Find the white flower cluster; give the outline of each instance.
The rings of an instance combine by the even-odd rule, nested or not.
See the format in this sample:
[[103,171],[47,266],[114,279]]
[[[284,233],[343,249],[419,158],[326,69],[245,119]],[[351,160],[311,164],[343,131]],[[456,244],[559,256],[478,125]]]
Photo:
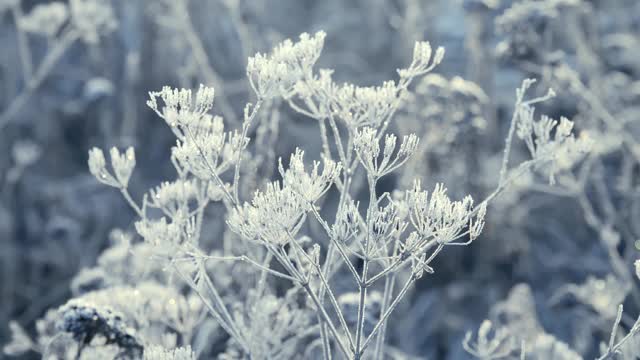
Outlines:
[[393,113],[399,94],[399,89],[394,81],[385,81],[382,86],[366,87],[362,87],[351,84],[345,84],[336,89],[332,97],[332,107],[336,113],[348,127],[352,131],[365,126],[377,128]]
[[307,202],[312,203],[319,199],[330,187],[341,172],[341,164],[328,159],[324,159],[322,172],[320,172],[320,162],[314,160],[312,169],[310,173],[306,172],[303,158],[305,152],[297,148],[290,158],[289,167],[286,171],[282,165],[282,160],[279,161],[279,170],[282,177],[283,186],[290,188]]
[[111,163],[113,170],[113,174],[107,170],[105,157],[102,150],[94,147],[89,152],[89,158],[88,163],[91,174],[95,176],[97,180],[109,186],[120,188],[126,188],[136,163],[134,148],[130,147],[124,153],[120,153],[117,148],[113,147],[110,151]]
[[[146,104],[152,109],[173,128],[179,125],[186,126],[191,125],[196,126],[206,114],[210,111],[213,106],[215,92],[213,88],[201,85],[194,96],[191,89],[181,89],[165,86],[159,91],[149,93],[149,99]],[[158,98],[162,99],[163,105],[159,107]]]
[[162,217],[156,220],[146,219],[146,218],[136,222],[135,227],[139,235],[147,242],[157,247],[157,249],[170,257],[177,255],[182,245],[187,244],[193,244],[196,240],[196,234],[197,226],[193,217],[188,218],[184,212],[180,212],[172,220],[168,221],[166,217]]
[[[312,36],[303,33],[299,42],[285,41],[267,55],[259,54],[249,59],[247,74],[258,99],[254,107],[247,105],[241,131],[226,132],[222,118],[210,115],[214,99],[214,89],[202,86],[196,91],[166,87],[151,93],[147,105],[166,121],[178,139],[170,158],[177,172],[177,180],[162,183],[148,192],[139,208],[125,191],[136,161],[132,150],[111,152],[112,173],[107,170],[103,152],[93,148],[90,153],[89,164],[91,172],[103,183],[120,188],[141,219],[135,223],[136,230],[159,258],[179,275],[231,339],[221,359],[242,358],[291,358],[297,354],[297,340],[320,332],[323,351],[328,355],[334,345],[347,358],[362,359],[372,341],[382,346],[387,319],[418,278],[434,271],[430,264],[447,245],[465,245],[476,239],[484,228],[487,203],[504,189],[503,171],[498,189],[477,206],[470,195],[458,201],[450,199],[443,184],[437,184],[432,192],[422,190],[419,180],[403,195],[401,191],[379,193],[379,179],[399,169],[419,148],[419,139],[414,133],[401,139],[386,130],[408,92],[412,78],[426,74],[442,61],[444,49],[433,51],[428,42],[417,42],[410,67],[399,70],[400,80],[377,87],[336,86],[328,69],[315,76],[312,69],[322,50],[325,34],[320,32]],[[323,150],[322,160],[305,167],[303,150],[297,149],[290,157],[287,169],[279,159],[280,181],[272,182],[256,191],[251,201],[246,203],[239,189],[242,156],[247,152],[249,128],[262,104],[269,107],[273,97],[283,97],[296,110],[319,120]],[[503,164],[506,173],[511,138],[517,133],[525,141],[535,160],[558,162],[558,153],[578,143],[571,134],[572,124],[564,118],[559,124],[547,118],[534,122],[532,104],[541,100],[523,101],[524,90],[518,93],[517,113],[509,133]],[[256,296],[239,301],[235,294],[220,293],[216,287],[231,280],[211,281],[206,261],[237,261],[250,266],[240,271],[259,275]],[[224,196],[228,229],[240,236],[240,247],[226,242],[234,236],[227,232],[222,249],[208,254],[198,246],[207,204]],[[506,332],[492,331],[491,323],[483,323],[475,343],[466,340],[466,348],[487,358],[501,353]],[[318,204],[335,182],[340,191],[334,224],[326,222]],[[173,321],[175,313],[168,312],[166,305],[190,304],[184,295],[176,291],[166,291],[171,297],[143,303]],[[358,287],[348,298],[340,297],[330,276],[343,265]],[[483,101],[481,92],[456,78],[445,85],[444,94],[459,94],[461,100]],[[294,283],[285,299],[270,295],[265,277],[269,275]],[[193,359],[192,351],[149,348],[144,357],[166,359]],[[329,239],[330,247],[324,253],[320,242],[301,231],[310,216]],[[361,214],[354,196],[359,196],[366,180],[368,187],[367,210]],[[117,296],[139,309],[130,287]],[[219,176],[233,168],[233,182],[229,185]],[[393,289],[396,276],[406,271],[401,289]],[[298,292],[303,292],[309,309],[300,309]],[[384,295],[372,289],[385,278]],[[149,207],[161,217],[156,219],[147,216]],[[379,311],[366,310],[374,302],[380,303]],[[236,311],[229,311],[227,300],[234,301]],[[124,245],[111,255],[119,259]],[[252,246],[242,240],[257,241],[261,246]],[[340,163],[332,157],[338,152]],[[294,331],[305,327],[309,332]]]
[[45,36],[51,38],[58,34],[58,33],[69,17],[69,13],[66,3],[56,1],[45,4],[37,4],[27,15],[20,19],[19,26],[23,29],[28,32]]
[[366,127],[361,130],[356,132],[354,139],[354,147],[357,154],[358,158],[366,170],[375,178],[379,178],[394,171],[405,163],[418,147],[419,139],[413,134],[403,137],[402,142],[397,150],[397,137],[392,134],[385,135],[384,144],[382,151],[382,159],[379,159],[381,150],[377,131],[374,128]]
[[146,346],[144,352],[144,360],[196,360],[197,358],[194,352],[192,351],[190,346],[185,347],[181,347],[173,349],[166,349],[161,346],[157,345]]
[[445,53],[444,47],[438,47],[433,55],[432,47],[429,42],[419,41],[415,43],[412,62],[408,68],[397,70],[401,78],[410,78],[419,76],[431,71],[436,66],[440,64],[444,57]]
[[[321,121],[338,117],[347,127],[351,135],[358,129],[366,126],[379,129],[383,124],[387,124],[398,108],[403,97],[407,92],[407,88],[413,79],[430,71],[441,62],[444,55],[444,48],[438,48],[433,56],[429,42],[417,42],[414,49],[413,60],[407,69],[398,70],[400,77],[399,82],[387,81],[379,86],[358,86],[348,83],[341,85],[335,84],[332,79],[332,70],[321,69],[318,75],[314,75],[311,68],[313,61],[305,61],[302,72],[299,66],[296,71],[290,71],[288,91],[280,92],[289,102],[293,109],[301,113]],[[317,51],[308,51],[313,55],[308,58],[315,60],[321,48],[321,41],[316,41],[314,45]],[[279,78],[276,70],[269,71],[275,78]],[[285,67],[281,66],[283,74]],[[308,46],[313,49],[313,45]]]
[[290,241],[289,236],[295,236],[306,219],[305,212],[306,205],[301,197],[288,187],[284,187],[278,182],[274,182],[267,185],[265,190],[256,192],[251,204],[245,203],[241,208],[232,210],[227,221],[231,229],[235,232],[250,240],[263,241],[273,244],[284,244]]
[[345,243],[356,236],[359,231],[359,215],[358,204],[353,201],[348,201],[342,209],[336,216],[336,220],[331,229],[331,236],[340,242]]
[[207,202],[209,194],[209,186],[196,179],[184,180],[180,179],[172,182],[164,182],[155,188],[149,191],[149,205],[162,210],[162,211],[172,218],[180,216],[179,212],[189,208],[189,205],[194,204],[199,205]]
[[579,302],[589,306],[595,311],[605,318],[613,320],[616,316],[616,310],[618,305],[622,303],[631,289],[631,284],[611,274],[602,279],[590,276],[581,284],[571,284],[567,285],[554,296],[556,299],[565,294],[570,294]]
[[407,248],[420,249],[425,240],[434,239],[441,244],[447,244],[467,234],[472,241],[479,236],[484,226],[484,217],[486,213],[486,203],[482,203],[479,207],[474,208],[472,196],[467,196],[461,201],[453,201],[446,195],[447,189],[441,184],[437,184],[429,197],[428,192],[421,190],[420,182],[416,181],[413,188],[406,193],[407,203],[410,209],[409,218],[417,233],[417,237],[412,238],[412,243],[405,244]]
[[99,0],[70,0],[71,16],[72,21],[83,40],[89,44],[93,44],[97,43],[100,37],[114,31],[117,27],[117,21],[114,15],[113,10],[107,1]]
[[[170,348],[175,347],[178,340],[174,334],[178,332],[188,336],[201,321],[202,303],[193,295],[183,296],[177,288],[162,285],[154,281],[141,281],[134,286],[122,285],[112,286],[80,295],[59,308],[53,319],[56,327],[56,333],[62,331],[67,333],[83,347],[87,347],[86,355],[94,355],[98,358],[113,358],[115,353],[126,353],[129,358],[142,358],[142,352],[144,347],[144,359],[195,359],[190,348],[170,350],[165,350],[149,344],[162,344]],[[108,346],[113,348],[104,357],[95,355],[97,350]]]
[[321,31],[311,36],[305,32],[300,36],[300,40],[295,43],[288,39],[275,47],[270,55],[258,53],[248,59],[247,76],[252,87],[259,99],[266,99],[278,96],[288,97],[292,95],[297,82],[305,78],[311,78],[313,66],[319,57],[323,47],[326,34]]
[[[260,297],[251,296],[252,300],[248,302],[246,309],[238,309],[234,315],[238,327],[245,336],[251,354],[256,354],[257,359],[294,359],[299,349],[295,347],[308,335],[299,329],[308,329],[311,324],[307,309],[301,308],[296,302],[296,292],[291,291],[284,297],[280,298],[270,294],[266,294]],[[229,352],[221,356],[222,359],[236,359],[237,357],[230,356]]]
[[562,117],[559,122],[543,115],[539,121],[534,120],[534,114],[535,108],[527,104],[523,104],[517,109],[518,113],[517,132],[518,137],[524,141],[530,153],[533,158],[542,162],[551,162],[551,167],[549,170],[549,181],[552,185],[555,181],[555,175],[558,171],[571,168],[581,157],[589,151],[592,142],[586,136],[582,136],[576,139],[572,133],[574,123],[566,118]]
[[283,179],[282,183],[276,182],[268,184],[265,190],[256,192],[251,204],[246,203],[240,208],[233,211],[229,216],[228,223],[232,230],[250,240],[261,240],[268,243],[279,244],[287,243],[299,230],[306,217],[306,213],[313,202],[317,201],[329,188],[340,172],[341,168],[340,164],[326,159],[324,161],[323,172],[319,171],[319,162],[314,162],[312,173],[305,172],[302,151],[298,150],[291,156],[289,169],[285,170],[280,164],[280,171]]
[[[224,132],[223,118],[207,114],[213,106],[214,96],[214,89],[201,85],[194,97],[193,90],[164,87],[158,92],[151,92],[147,105],[165,120],[177,137],[177,144],[172,149],[172,155],[180,171],[188,171],[202,179],[207,180],[228,170],[237,157],[237,153],[245,148],[249,140],[236,131],[232,132]],[[162,99],[163,105],[159,106],[158,99]]]
[[233,164],[237,157],[238,152],[244,150],[249,140],[236,131],[232,132],[225,132],[222,118],[208,115],[204,115],[197,124],[192,123],[184,125],[183,130],[185,134],[182,139],[178,139],[176,145],[172,149],[172,155],[177,161],[181,168],[187,170],[202,179],[207,180],[212,178],[213,174],[220,174],[228,170]]

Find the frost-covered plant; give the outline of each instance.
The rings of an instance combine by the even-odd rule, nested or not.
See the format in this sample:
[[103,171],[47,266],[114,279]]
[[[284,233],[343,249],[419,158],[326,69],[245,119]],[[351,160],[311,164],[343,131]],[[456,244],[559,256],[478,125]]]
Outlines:
[[[298,342],[315,335],[326,359],[336,350],[347,358],[361,359],[369,348],[375,347],[373,354],[379,358],[384,352],[384,335],[387,322],[400,302],[418,279],[435,271],[430,264],[447,245],[469,245],[482,231],[488,203],[525,170],[555,158],[558,148],[570,140],[571,127],[562,122],[555,139],[550,141],[548,132],[536,132],[537,142],[530,161],[521,164],[515,173],[507,168],[513,131],[531,126],[530,119],[522,115],[523,108],[541,100],[524,100],[524,93],[532,82],[526,82],[520,91],[505,153],[499,186],[486,200],[475,205],[470,195],[459,201],[450,199],[443,184],[437,185],[431,194],[421,189],[419,180],[404,198],[376,192],[378,182],[403,166],[418,148],[419,140],[414,134],[406,135],[398,145],[397,135],[387,133],[391,120],[409,91],[411,81],[429,72],[442,61],[444,50],[439,48],[433,53],[429,43],[419,41],[414,48],[413,60],[407,68],[398,70],[400,82],[387,81],[380,88],[333,84],[328,70],[314,76],[312,68],[319,56],[326,35],[320,32],[313,36],[303,34],[297,43],[288,40],[277,46],[270,55],[256,55],[248,60],[247,75],[257,98],[256,104],[245,106],[244,121],[240,132],[224,133],[223,119],[207,114],[213,107],[214,90],[203,86],[195,93],[187,89],[164,88],[159,92],[151,92],[148,104],[170,127],[178,139],[170,157],[179,178],[150,191],[139,206],[128,194],[127,187],[135,162],[132,149],[121,155],[115,148],[111,153],[113,174],[106,169],[106,161],[100,150],[91,150],[89,163],[92,172],[102,183],[119,188],[141,219],[136,224],[137,231],[162,259],[200,298],[208,312],[230,336],[230,343],[225,356],[248,355],[254,358],[269,358],[291,353]],[[264,102],[278,97],[287,100],[293,109],[319,121],[324,160],[307,169],[302,149],[291,155],[288,168],[279,162],[280,181],[275,181],[256,191],[250,202],[241,200],[240,183],[241,164],[248,151],[248,131]],[[245,297],[245,313],[230,311],[221,290],[209,275],[205,265],[207,261],[238,261],[252,266],[262,279],[257,284],[259,292],[266,291],[263,276],[270,275],[288,281],[305,296],[307,304],[315,316],[301,310],[299,315],[293,316],[295,305],[275,305],[292,301],[268,295],[259,300],[254,295]],[[261,246],[264,259],[255,258],[255,250],[237,254],[209,255],[200,247],[205,207],[220,200],[228,210],[227,225],[248,246]],[[335,186],[340,195],[333,225],[321,213],[321,198]],[[331,280],[339,266],[345,266],[354,283],[352,295],[339,294]],[[308,221],[318,222],[328,241],[324,248],[319,238],[310,238],[301,231]],[[369,196],[364,209],[351,197],[363,180]],[[399,290],[393,289],[401,273],[406,280]],[[163,216],[159,218],[152,216],[149,209],[159,209]],[[375,302],[380,308],[376,311],[367,310]],[[264,324],[275,321],[268,332]],[[318,324],[308,330],[313,318]],[[335,143],[329,143],[329,129]]]
[[80,299],[74,299],[60,309],[61,317],[61,321],[59,327],[62,332],[69,333],[73,339],[79,343],[79,354],[86,345],[96,345],[95,341],[101,345],[116,345],[122,352],[127,353],[134,357],[139,355],[142,350],[142,346],[136,338],[134,330],[127,325],[122,315],[109,309],[111,308],[97,306],[90,302],[87,302]]
[[[0,165],[0,235],[4,240],[0,265],[0,324],[13,317],[28,330],[11,327],[16,339],[12,350],[75,356],[80,342],[59,331],[56,310],[34,325],[48,307],[66,302],[70,278],[72,297],[101,296],[104,307],[119,305],[107,293],[146,288],[149,283],[196,303],[198,320],[173,331],[156,324],[133,325],[144,349],[173,349],[190,345],[198,356],[261,357],[253,353],[272,347],[306,358],[319,358],[323,352],[342,358],[339,341],[355,356],[358,337],[365,358],[457,358],[461,356],[460,337],[488,316],[495,329],[507,328],[526,358],[635,357],[638,336],[629,336],[638,307],[637,254],[639,234],[638,157],[638,4],[632,0],[595,2],[569,0],[463,1],[464,11],[451,1],[418,1],[324,2],[207,0],[37,2],[0,0],[3,52],[1,110],[13,113],[4,124]],[[530,283],[540,320],[535,331],[522,328],[484,313],[509,287],[513,278]],[[255,308],[262,298],[300,316],[294,332],[274,331],[270,338],[259,324],[271,318]],[[106,231],[131,219],[113,192],[98,187],[101,181],[122,191],[136,215],[131,235],[105,246]],[[531,86],[512,112],[511,93],[520,78],[533,77],[559,93],[553,99]],[[98,140],[102,149],[116,147],[115,155],[91,153],[97,181],[86,177],[77,161]],[[166,122],[150,122],[139,89],[166,84],[149,98]],[[118,348],[86,345],[79,357],[113,357]],[[447,47],[447,63],[428,73],[440,61],[437,49],[420,40],[427,33]],[[482,229],[483,235],[467,250],[441,251],[429,261],[440,245],[468,244]],[[269,51],[271,45],[304,29],[327,29],[287,41]],[[404,62],[413,63],[388,82],[389,71]],[[205,111],[197,110],[198,84],[203,84]],[[626,307],[614,334],[610,331],[621,302]],[[398,292],[415,273],[416,280],[396,303]],[[64,60],[45,73],[37,69],[57,58]],[[172,144],[169,161],[163,164],[157,160]],[[314,69],[316,60],[325,67],[339,64],[340,70]],[[116,30],[106,42],[94,43],[95,38]],[[119,30],[103,16],[118,16]],[[135,145],[135,168],[126,151]],[[257,106],[241,107],[248,94]],[[504,134],[508,134],[507,151],[501,151]],[[24,334],[38,334],[28,346]],[[475,334],[468,347],[478,351]],[[374,282],[362,286],[363,273]],[[498,58],[490,51],[497,42]],[[175,179],[166,171],[173,164]],[[124,311],[123,317],[142,319]]]
[[181,347],[174,349],[166,349],[160,346],[151,346],[145,349],[144,354],[144,359],[147,360],[195,360],[196,356],[190,347]]

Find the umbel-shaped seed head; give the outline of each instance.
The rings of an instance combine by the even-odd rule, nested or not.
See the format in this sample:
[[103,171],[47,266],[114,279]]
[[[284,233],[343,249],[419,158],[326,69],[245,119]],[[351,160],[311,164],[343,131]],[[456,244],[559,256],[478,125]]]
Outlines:
[[305,32],[300,36],[300,40],[295,43],[288,39],[277,45],[269,55],[258,53],[248,59],[247,74],[250,84],[259,99],[267,99],[279,96],[287,98],[293,95],[296,83],[304,78],[312,78],[312,68],[320,55],[324,44],[325,33],[321,31],[311,36]]
[[130,147],[124,153],[120,153],[117,148],[113,147],[110,151],[111,163],[114,173],[112,175],[106,168],[106,162],[103,151],[95,147],[89,151],[89,158],[88,163],[91,174],[99,181],[109,186],[121,188],[126,188],[136,163],[134,148]]

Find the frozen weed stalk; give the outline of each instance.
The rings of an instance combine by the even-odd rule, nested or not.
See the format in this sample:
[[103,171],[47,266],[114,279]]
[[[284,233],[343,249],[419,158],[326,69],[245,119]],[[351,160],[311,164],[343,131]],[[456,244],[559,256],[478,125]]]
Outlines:
[[[577,161],[575,153],[587,149],[571,136],[572,124],[564,118],[558,123],[547,118],[534,122],[532,105],[547,98],[525,100],[525,92],[532,82],[527,80],[517,94],[517,102],[505,148],[498,188],[478,204],[469,195],[460,200],[451,199],[444,184],[437,184],[432,191],[423,190],[420,179],[403,192],[377,194],[379,181],[400,169],[419,148],[419,138],[413,134],[400,138],[387,131],[413,81],[432,71],[444,58],[444,48],[433,50],[428,42],[416,42],[410,66],[398,70],[399,80],[370,87],[334,83],[331,70],[313,71],[326,35],[320,31],[313,35],[303,34],[297,42],[286,40],[269,53],[249,57],[246,74],[257,101],[246,105],[241,128],[231,131],[225,130],[224,119],[208,114],[214,105],[214,89],[203,85],[197,90],[165,88],[151,93],[147,104],[170,127],[177,139],[170,158],[178,176],[146,193],[139,205],[128,192],[128,183],[135,165],[134,150],[111,150],[111,172],[102,151],[94,148],[89,153],[89,170],[101,183],[118,188],[139,217],[135,225],[138,233],[153,249],[154,257],[189,287],[211,316],[229,337],[224,357],[262,359],[290,357],[304,349],[304,353],[357,360],[364,358],[383,359],[385,352],[385,334],[388,321],[416,281],[436,270],[430,264],[448,246],[468,245],[482,233],[488,203],[506,189],[513,180],[535,166],[550,176],[571,165],[566,158]],[[296,111],[317,121],[322,145],[321,161],[313,161],[309,168],[304,160],[314,156],[298,149],[278,165],[279,178],[248,196],[241,191],[242,160],[252,156],[248,133],[263,104],[282,98]],[[210,252],[199,245],[208,206],[221,201],[226,212],[227,235],[240,245]],[[220,284],[224,274],[209,275],[211,270],[230,262],[244,264],[257,281],[239,296]],[[496,354],[505,334],[499,332],[497,340],[486,340],[489,325],[484,325],[477,344],[466,343],[465,347],[480,355]],[[508,166],[511,144],[515,132],[524,141],[534,157],[511,170]],[[195,357],[189,348],[169,350],[145,344],[144,358],[190,359]],[[330,219],[323,208],[323,197],[334,190],[339,202]],[[341,267],[351,279],[350,292],[334,285]],[[312,236],[306,232],[305,225],[314,221],[324,234]],[[286,294],[281,296],[266,276],[287,286]],[[354,197],[362,189],[369,197],[359,203]],[[558,158],[567,160],[558,165]]]
[[[27,14],[23,14],[20,2],[16,1],[9,5],[13,10],[12,14],[16,23],[18,38],[18,47],[23,75],[23,88],[0,113],[0,130],[9,124],[17,115],[47,78],[57,63],[77,40],[89,45],[94,45],[98,43],[101,37],[114,31],[118,25],[112,8],[109,2],[97,0],[72,0],[67,2],[55,1],[45,4],[38,4]],[[45,37],[47,51],[41,60],[35,65],[29,40],[31,36]]]

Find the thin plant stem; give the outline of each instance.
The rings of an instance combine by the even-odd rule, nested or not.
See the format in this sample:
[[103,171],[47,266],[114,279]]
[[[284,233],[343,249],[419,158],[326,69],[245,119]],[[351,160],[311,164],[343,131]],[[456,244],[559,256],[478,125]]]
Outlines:
[[23,80],[26,82],[30,81],[33,73],[33,61],[27,35],[22,28],[20,21],[24,15],[21,6],[20,1],[16,1],[12,7],[12,13],[16,28],[17,40],[23,74]]
[[351,352],[347,349],[342,340],[329,316],[316,295],[310,287],[308,283],[304,283],[302,286],[305,291],[311,298],[315,305],[318,309],[324,321],[327,325],[333,336],[335,341],[343,353],[347,358],[350,358]]
[[[231,261],[242,261],[247,263],[259,269],[263,272],[294,282],[298,281],[297,279],[290,276],[269,268],[244,255],[240,256],[224,256],[224,257],[206,256],[202,257],[206,260]],[[266,259],[270,261],[273,254],[269,253],[271,255]]]
[[406,282],[401,290],[389,307],[380,319],[376,324],[372,331],[362,345],[363,351],[368,345],[373,338],[399,303],[400,301],[406,294],[417,278],[413,274]]
[[231,328],[223,319],[220,313],[211,305],[207,299],[201,292],[197,285],[193,281],[180,271],[175,262],[173,262],[172,265],[178,275],[193,289],[214,318],[227,333],[242,347],[245,352],[249,353],[248,348],[244,342]]
[[144,218],[144,214],[142,210],[136,203],[132,198],[129,192],[127,187],[122,187],[121,186],[120,191],[124,198],[130,206],[136,213],[140,218]]
[[207,81],[216,88],[219,99],[219,106],[223,116],[232,122],[237,122],[236,115],[231,106],[225,94],[223,87],[223,82],[220,76],[211,66],[210,60],[201,40],[193,26],[189,12],[185,3],[178,8],[179,14],[183,19],[182,29],[185,35],[187,41],[193,52],[194,59]]
[[[324,275],[322,269],[316,264],[313,261],[309,256],[293,238],[289,232],[287,232],[292,240],[292,243],[305,258],[309,262],[315,267],[319,277],[320,278],[332,305],[338,317],[339,321],[345,332],[348,340],[351,347],[354,348],[354,344],[347,324],[341,309],[337,300],[334,294],[329,285],[328,281]],[[319,303],[322,305],[322,302]]]
[[52,49],[44,58],[33,75],[28,81],[24,89],[15,97],[4,111],[0,115],[0,130],[2,130],[26,104],[33,94],[40,86],[49,74],[58,61],[67,50],[80,36],[79,32],[74,29],[70,29],[64,33],[58,41],[56,41]]
[[499,180],[498,184],[502,185],[508,169],[508,163],[512,144],[519,112],[520,102],[516,103],[510,123],[510,125],[507,136],[505,142],[501,167],[499,174]]
[[228,190],[225,185],[223,181],[219,176],[213,166],[205,155],[201,147],[198,143],[191,129],[187,125],[186,129],[188,134],[191,138],[195,145],[201,157],[204,161],[212,176],[212,177],[224,194],[227,199],[235,208],[238,204],[235,199]]
[[357,282],[361,282],[360,277],[348,256],[345,252],[338,240],[331,235],[331,231],[327,223],[323,220],[315,207],[316,206],[311,205],[311,211],[314,215],[321,224],[327,233],[331,241],[335,246],[342,258],[345,263]]
[[238,194],[239,192],[239,178],[240,166],[242,159],[242,155],[244,140],[246,138],[249,128],[257,114],[263,103],[263,99],[258,99],[256,103],[253,107],[251,114],[249,116],[245,116],[245,120],[242,125],[242,136],[237,151],[238,152],[235,165],[234,173],[233,194],[236,204],[239,204],[240,202]]

